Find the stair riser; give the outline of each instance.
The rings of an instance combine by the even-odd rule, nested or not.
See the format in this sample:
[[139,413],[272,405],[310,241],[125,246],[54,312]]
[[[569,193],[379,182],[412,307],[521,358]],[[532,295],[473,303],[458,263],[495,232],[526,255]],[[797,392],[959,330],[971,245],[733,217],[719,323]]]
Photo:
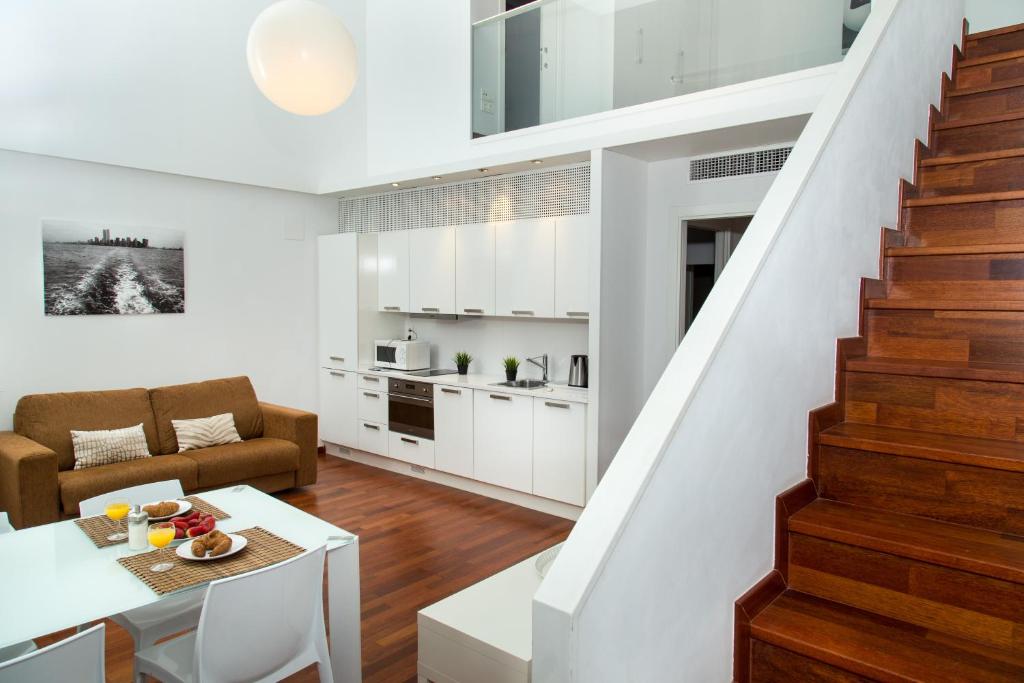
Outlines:
[[1009,441],[1024,441],[1024,385],[1001,382],[963,380],[856,372],[844,372],[843,376],[845,396],[845,420],[853,422]]
[[789,588],[940,632],[994,647],[1016,649],[1024,648],[1024,631],[1015,622],[1024,611],[1024,586],[946,567],[791,532]]
[[977,279],[961,281],[887,281],[887,297],[891,299],[921,299],[967,301],[1024,301],[1024,280],[1013,280],[995,281]]
[[1016,312],[901,311],[886,310],[869,310],[867,316],[867,354],[872,357],[1001,363],[1019,363],[1024,357],[1024,313]]
[[1002,533],[1024,535],[1024,473],[955,464],[940,461],[822,445],[819,451],[819,477],[817,483],[821,497],[862,506],[988,529]]
[[948,255],[901,257],[891,257],[886,260],[886,279],[894,281],[899,285],[934,281],[971,281],[972,287],[981,283],[976,281],[992,281],[1003,283],[1010,281],[1024,280],[1024,254],[979,254],[975,255]]
[[751,683],[792,683],[797,680],[806,683],[868,683],[872,680],[831,666],[822,662],[758,640],[753,640],[751,644],[752,667],[750,679]]
[[998,53],[1024,49],[1024,30],[978,39],[970,39],[965,42],[963,50],[965,59],[973,59]]
[[1024,119],[1015,119],[1009,121],[957,128],[936,130],[931,146],[936,156],[943,156],[996,151],[1014,148],[1024,147]]
[[1024,157],[1008,158],[921,168],[918,178],[918,197],[937,197],[989,192],[999,192],[1020,190],[1024,189]]
[[1024,57],[1011,59],[967,67],[959,66],[956,72],[956,81],[955,85],[957,89],[974,88],[1012,80],[1024,77]]
[[1024,200],[1004,201],[956,205],[907,208],[902,211],[902,224],[908,233],[907,246],[938,246],[988,244],[1011,244],[1021,242],[1024,231]]
[[991,91],[962,95],[948,98],[944,121],[952,121],[1019,112],[1024,110],[1024,87],[1018,86]]

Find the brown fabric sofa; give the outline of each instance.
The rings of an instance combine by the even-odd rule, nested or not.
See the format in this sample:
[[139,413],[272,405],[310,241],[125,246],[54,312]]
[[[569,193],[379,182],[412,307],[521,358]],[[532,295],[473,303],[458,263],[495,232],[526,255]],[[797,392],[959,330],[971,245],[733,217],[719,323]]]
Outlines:
[[[247,376],[157,388],[30,395],[19,399],[14,416],[14,431],[0,433],[0,509],[8,512],[11,522],[17,529],[56,521],[64,515],[77,515],[80,501],[110,491],[140,484],[178,478],[187,493],[245,483],[267,492],[314,484],[317,477],[317,415],[259,401]],[[71,431],[124,428],[142,423],[152,457],[75,471]],[[232,412],[242,442],[178,453],[178,446],[171,420],[197,418]]]

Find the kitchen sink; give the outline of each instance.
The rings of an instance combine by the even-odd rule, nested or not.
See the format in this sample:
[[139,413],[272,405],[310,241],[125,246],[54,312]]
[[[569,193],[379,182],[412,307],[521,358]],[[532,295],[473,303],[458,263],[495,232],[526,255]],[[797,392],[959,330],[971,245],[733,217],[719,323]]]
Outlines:
[[537,389],[547,386],[547,382],[542,380],[526,379],[521,380],[500,382],[492,384],[495,386],[500,386],[525,389]]

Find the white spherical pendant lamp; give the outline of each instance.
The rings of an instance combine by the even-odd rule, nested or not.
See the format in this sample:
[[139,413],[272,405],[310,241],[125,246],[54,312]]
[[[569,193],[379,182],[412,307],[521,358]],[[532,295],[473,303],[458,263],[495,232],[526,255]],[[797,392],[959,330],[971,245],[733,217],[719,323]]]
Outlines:
[[338,107],[349,97],[356,83],[358,71],[358,58],[353,38],[341,20],[325,6],[312,0],[281,0],[268,7],[258,15],[250,30],[247,43],[247,59],[251,74],[260,91],[272,102],[286,111],[307,116],[324,114]]

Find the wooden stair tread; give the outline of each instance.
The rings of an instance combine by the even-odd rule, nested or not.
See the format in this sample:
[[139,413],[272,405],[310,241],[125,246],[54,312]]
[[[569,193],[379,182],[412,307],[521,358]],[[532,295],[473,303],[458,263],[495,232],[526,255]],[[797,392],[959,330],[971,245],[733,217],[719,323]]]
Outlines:
[[888,681],[999,681],[1024,680],[1024,659],[1020,655],[987,647],[948,635],[935,636],[928,630],[788,589],[751,620],[751,637],[873,679]]
[[936,131],[992,124],[1024,119],[1024,110],[983,117],[975,117],[946,121],[936,122],[932,128]]
[[866,300],[866,307],[874,309],[929,310],[976,311],[1024,311],[1024,301],[986,301],[935,299],[912,299],[875,298]]
[[1018,583],[1024,583],[1024,538],[978,528],[963,526],[930,519],[872,509],[824,499],[817,499],[789,517],[789,531],[930,563]]
[[952,90],[947,93],[947,97],[960,97],[970,95],[996,91],[1024,86],[1024,78],[1018,78],[999,81],[983,85],[966,88],[960,88]]
[[913,198],[905,199],[903,205],[907,208],[930,206],[937,206],[998,201],[1008,201],[1024,199],[1024,190],[975,193],[940,195],[931,197]]
[[973,466],[1017,472],[1024,472],[1024,443],[926,432],[887,426],[849,422],[842,422],[818,434],[819,444],[855,450],[861,450]]
[[974,163],[995,160],[1014,158],[1024,156],[1024,148],[1011,148],[986,152],[962,154],[957,154],[945,156],[933,157],[922,159],[920,163],[921,167],[929,167],[967,163]]
[[1024,49],[1020,50],[1015,50],[969,59],[963,59],[959,61],[957,65],[959,69],[967,68],[1003,61],[1008,61],[1021,58],[1024,58]]
[[886,247],[885,255],[889,257],[907,257],[930,256],[959,255],[984,255],[993,254],[1024,253],[1024,243],[998,243],[994,244],[971,244],[932,246],[928,247],[918,246]]
[[862,356],[847,359],[847,371],[916,376],[937,377],[995,382],[1024,383],[1024,364],[1010,364],[969,361],[951,361],[924,359],[915,359]]
[[1020,23],[966,35],[965,42],[970,41],[975,41],[994,36],[1017,32],[1024,30],[1024,23]]

